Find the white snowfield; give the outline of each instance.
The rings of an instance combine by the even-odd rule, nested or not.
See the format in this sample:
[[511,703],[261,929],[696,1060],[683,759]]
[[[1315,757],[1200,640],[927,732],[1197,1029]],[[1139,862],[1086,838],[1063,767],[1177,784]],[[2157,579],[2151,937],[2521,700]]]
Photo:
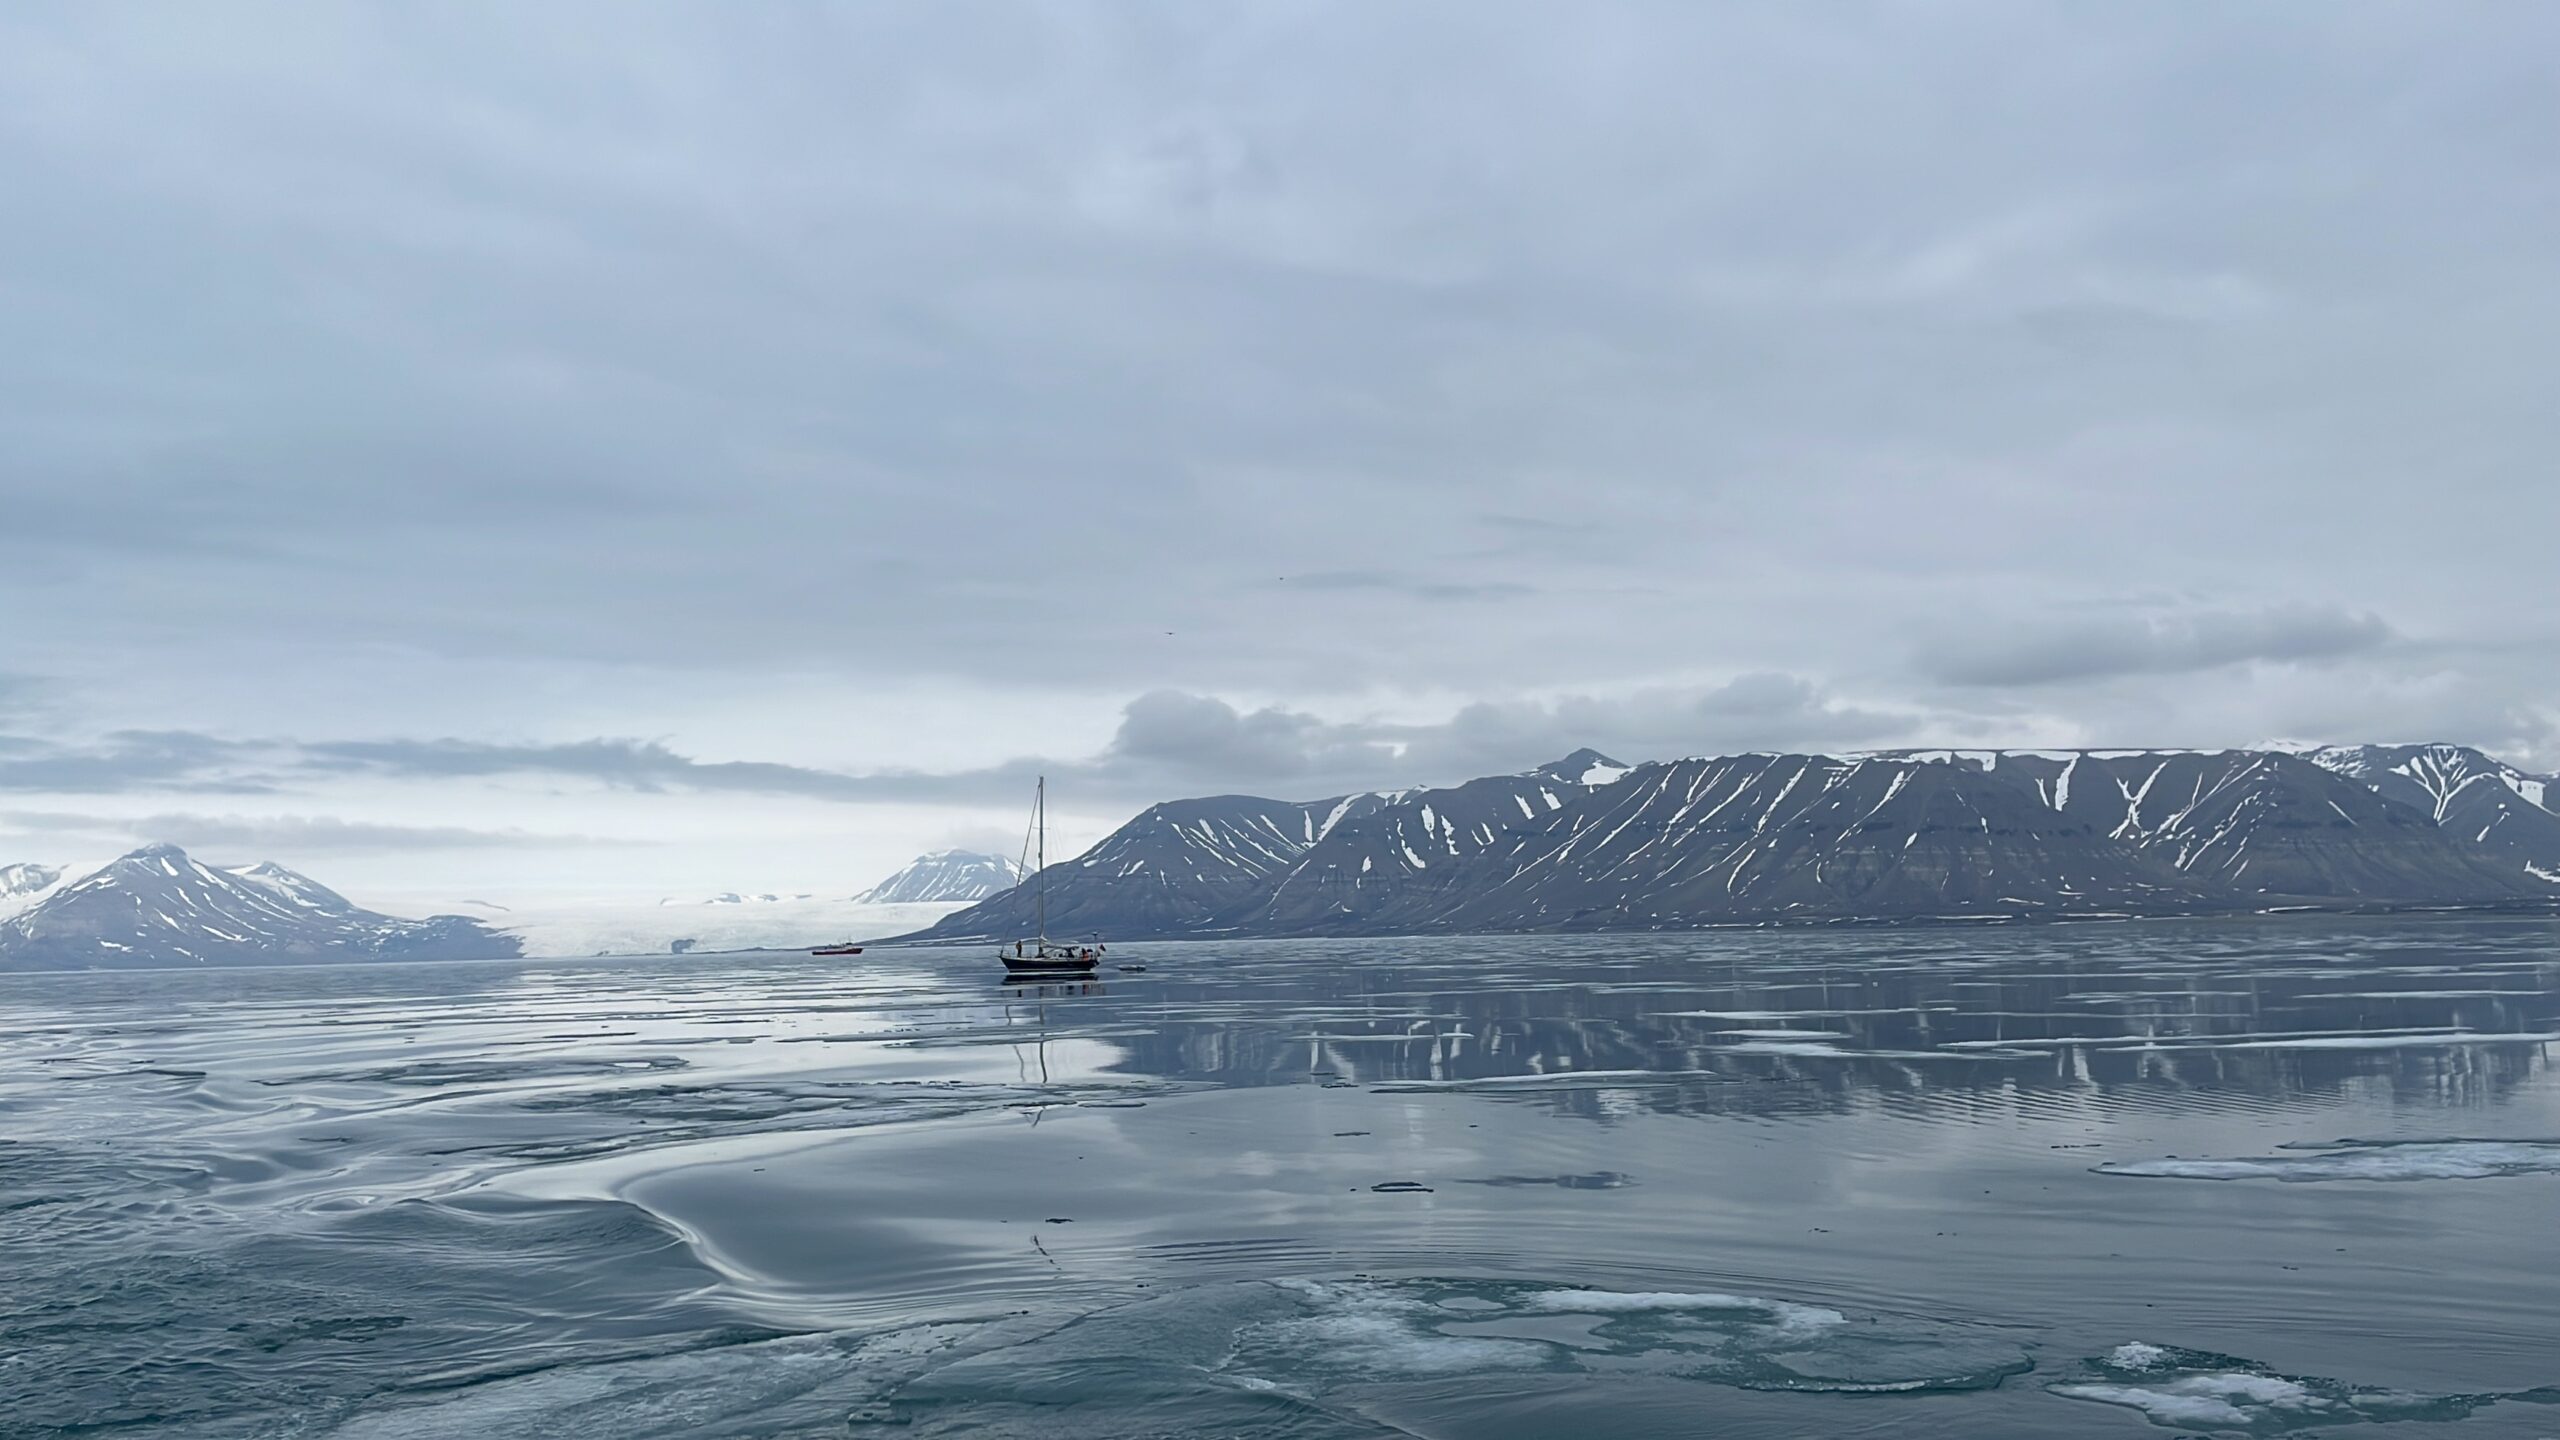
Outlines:
[[788,898],[750,904],[662,904],[652,899],[498,910],[473,908],[470,912],[496,930],[519,938],[527,957],[649,955],[767,949],[800,949],[849,941],[861,942],[923,929],[963,905],[957,902],[873,904],[846,899]]

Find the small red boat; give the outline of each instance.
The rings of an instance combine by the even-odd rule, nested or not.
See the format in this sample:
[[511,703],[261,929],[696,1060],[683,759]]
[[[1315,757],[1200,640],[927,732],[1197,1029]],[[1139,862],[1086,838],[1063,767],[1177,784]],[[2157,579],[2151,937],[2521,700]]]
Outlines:
[[863,952],[863,946],[853,944],[844,944],[815,947],[809,953],[819,956],[859,955]]

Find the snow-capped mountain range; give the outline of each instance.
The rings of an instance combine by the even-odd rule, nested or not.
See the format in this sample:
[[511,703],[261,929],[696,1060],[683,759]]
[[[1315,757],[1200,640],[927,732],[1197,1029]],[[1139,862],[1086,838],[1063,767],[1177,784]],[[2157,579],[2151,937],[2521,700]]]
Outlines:
[[[1613,929],[1853,920],[1986,919],[2372,908],[2542,908],[2560,905],[2560,816],[2541,807],[2560,787],[2463,746],[2337,746],[2314,751],[1902,751],[1840,756],[1751,754],[1624,766],[1587,750],[1529,772],[1457,785],[1293,803],[1232,795],[1156,805],[1046,877],[1051,933],[1155,937]],[[916,938],[957,941],[1015,936],[1031,919],[1025,889],[958,911]]]
[[[1300,802],[1231,795],[1159,803],[1045,875],[1050,933],[1118,938],[1644,929],[1736,924],[2235,913],[2302,909],[2560,909],[2560,779],[2528,773],[2469,747],[2426,743],[2283,750],[1900,751],[1838,756],[1753,754],[1625,765],[1588,750],[1517,775]],[[0,864],[0,970],[294,963],[789,948],[913,929],[925,941],[1012,939],[1031,924],[1032,892],[1003,858],[950,851],[926,856],[854,900],[724,894],[710,900],[404,919],[364,909],[309,877],[272,862],[222,869],[156,844],[100,865]],[[964,906],[961,891],[1014,884]]]
[[1023,876],[1024,868],[1015,861],[996,854],[949,849],[922,855],[886,879],[853,898],[865,904],[901,904],[979,901],[1014,887]]
[[466,916],[406,920],[363,909],[310,878],[270,862],[226,870],[204,865],[173,845],[145,846],[84,874],[49,866],[13,865],[0,872],[0,970],[75,968],[155,968],[174,965],[260,964],[493,957],[519,954],[517,942]]

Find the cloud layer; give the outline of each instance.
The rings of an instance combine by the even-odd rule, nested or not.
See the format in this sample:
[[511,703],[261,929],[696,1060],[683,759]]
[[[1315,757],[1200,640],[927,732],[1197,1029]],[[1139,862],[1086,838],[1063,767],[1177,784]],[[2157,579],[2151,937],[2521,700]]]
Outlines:
[[[2560,419],[2541,379],[2560,367],[2560,214],[2544,120],[2560,9],[2346,3],[2300,13],[2168,6],[1416,5],[654,8],[567,1],[308,12],[36,6],[0,13],[0,515],[0,733],[0,787],[53,814],[108,793],[169,816],[258,809],[396,826],[612,834],[641,796],[698,829],[728,814],[739,885],[810,888],[813,845],[885,869],[1051,766],[1112,804],[1199,789],[1314,791],[1521,767],[1584,743],[1631,753],[1948,741],[2247,743],[2279,734],[2428,734],[2505,746],[2552,768]],[[789,829],[765,801],[829,805],[841,833]]]
[[1934,641],[1922,649],[1921,668],[1929,678],[1944,684],[1978,687],[2031,687],[2117,676],[2180,675],[2253,662],[2292,663],[2333,661],[2374,651],[2396,638],[2390,626],[2378,617],[2333,606],[2293,604],[2248,611],[2209,610],[2170,616],[2097,616],[1994,627],[1987,633]]

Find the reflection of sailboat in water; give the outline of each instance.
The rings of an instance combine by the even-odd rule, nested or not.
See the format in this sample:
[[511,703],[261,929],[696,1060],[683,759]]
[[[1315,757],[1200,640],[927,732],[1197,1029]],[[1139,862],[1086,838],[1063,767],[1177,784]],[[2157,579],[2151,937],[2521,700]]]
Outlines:
[[1041,777],[1035,792],[1035,805],[1030,834],[1026,838],[1026,858],[1034,872],[1035,925],[1033,938],[1015,940],[1009,949],[999,949],[999,956],[1011,977],[1053,975],[1072,977],[1087,975],[1094,971],[1104,948],[1097,940],[1080,944],[1054,942],[1046,935],[1045,777]]
[[[1028,1110],[1035,1127],[1054,1104],[1065,1103],[1051,1098],[1052,1080],[1047,1056],[1048,1034],[1046,1001],[1048,997],[1102,993],[1098,980],[1078,983],[1024,983],[1017,993],[1033,1001],[1035,1030],[1031,1043],[1031,1055],[1026,1057],[1019,1039],[1011,1044],[1017,1064],[1017,1082],[1022,1088],[1037,1090],[1038,1100],[1015,1107]],[[1013,1004],[1007,1003],[1004,1011],[1008,1027],[1017,1026],[1019,1017]]]

